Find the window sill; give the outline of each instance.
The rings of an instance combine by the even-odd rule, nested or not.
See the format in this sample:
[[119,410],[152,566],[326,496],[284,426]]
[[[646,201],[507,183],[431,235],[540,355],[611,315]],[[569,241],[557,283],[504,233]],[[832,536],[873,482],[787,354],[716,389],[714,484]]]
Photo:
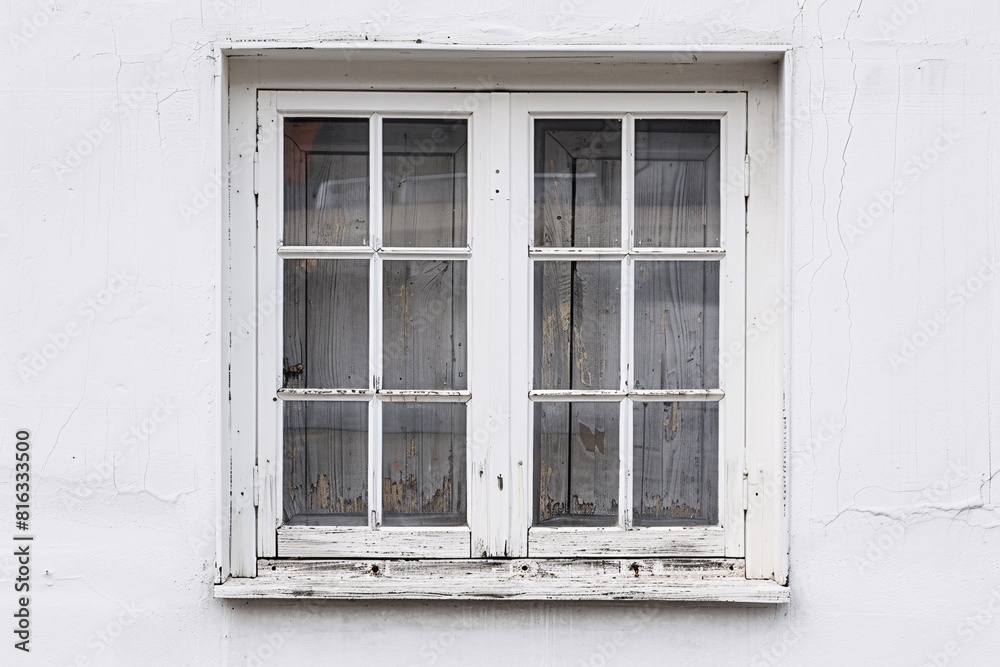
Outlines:
[[774,604],[789,602],[789,589],[771,580],[746,580],[742,559],[533,559],[475,560],[301,560],[289,561],[260,559],[257,578],[232,578],[215,588],[215,598],[411,599],[615,600],[722,602]]

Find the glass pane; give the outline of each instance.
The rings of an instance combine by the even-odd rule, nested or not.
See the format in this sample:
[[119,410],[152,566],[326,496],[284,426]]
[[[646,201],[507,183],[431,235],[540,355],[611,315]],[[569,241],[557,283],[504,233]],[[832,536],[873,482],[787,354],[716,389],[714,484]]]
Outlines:
[[297,259],[284,261],[284,352],[283,356],[284,386],[290,388],[368,388],[368,302],[369,264],[367,260],[325,260]]
[[635,246],[682,247],[719,247],[720,239],[720,120],[672,120],[637,120],[635,124],[636,157],[635,172]]
[[621,265],[619,261],[562,262],[536,261],[534,269],[535,315],[534,386],[539,389],[620,389],[620,301]]
[[389,526],[464,525],[466,513],[466,405],[449,403],[384,403],[383,408],[383,451],[382,480],[383,524]]
[[535,122],[535,165],[534,169],[535,247],[619,247],[621,243],[621,150],[622,136],[621,121],[612,119],[598,120],[539,120]]
[[719,388],[719,263],[694,261],[635,261],[635,384],[638,389],[696,389]]
[[286,523],[312,525],[367,525],[368,458],[367,402],[286,401],[284,405],[284,475],[283,516]]
[[461,390],[467,388],[466,342],[467,316],[467,264],[463,261],[437,261],[396,260],[384,262],[384,283],[383,386],[387,389],[444,390]]
[[688,402],[658,403],[634,403],[633,494],[633,518],[636,525],[683,525],[716,524],[718,516],[719,441],[718,436],[719,403],[710,402]]
[[284,121],[284,198],[285,216],[283,245],[366,245],[368,237],[369,193],[369,128],[367,119],[299,119]]
[[467,201],[468,143],[467,120],[397,120],[385,119],[383,123],[383,147],[384,245],[400,247],[458,247],[467,245]]
[[619,450],[619,402],[564,402],[560,403],[535,403],[534,434],[536,455],[535,488],[535,523],[548,526],[607,526],[616,524],[618,512]]

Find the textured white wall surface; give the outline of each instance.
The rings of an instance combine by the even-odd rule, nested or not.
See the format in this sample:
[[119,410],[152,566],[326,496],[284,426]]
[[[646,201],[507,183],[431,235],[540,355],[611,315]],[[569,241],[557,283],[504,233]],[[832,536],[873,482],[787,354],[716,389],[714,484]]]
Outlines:
[[[347,3],[288,0],[13,0],[0,7],[0,522],[1,664],[87,665],[430,664],[996,665],[1000,644],[1000,446],[1000,269],[996,228],[1000,6],[988,0],[547,1],[363,0]],[[218,125],[214,48],[225,40],[368,40],[477,44],[791,44],[794,63],[790,254],[790,603],[783,606],[491,602],[372,603],[231,602],[213,599],[217,462],[225,386],[220,376]],[[31,431],[32,475],[31,654],[14,649],[14,459],[16,430]]]

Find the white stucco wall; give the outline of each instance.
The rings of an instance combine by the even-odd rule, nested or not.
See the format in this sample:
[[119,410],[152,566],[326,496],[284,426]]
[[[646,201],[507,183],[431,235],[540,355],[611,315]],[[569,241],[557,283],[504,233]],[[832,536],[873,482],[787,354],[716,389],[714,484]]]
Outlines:
[[[801,0],[669,2],[570,0],[539,2],[372,0],[344,3],[249,0],[189,1],[15,0],[0,7],[0,351],[0,542],[12,544],[14,432],[31,430],[33,462],[32,653],[13,650],[13,547],[0,550],[2,664],[567,664],[995,665],[1000,644],[1000,514],[994,504],[1000,472],[1000,349],[996,218],[999,6],[987,0]],[[791,605],[775,607],[602,603],[230,603],[213,599],[217,454],[224,387],[219,376],[217,150],[214,44],[223,40],[365,39],[469,43],[786,43],[794,45],[794,108],[809,114],[794,136],[791,331]]]

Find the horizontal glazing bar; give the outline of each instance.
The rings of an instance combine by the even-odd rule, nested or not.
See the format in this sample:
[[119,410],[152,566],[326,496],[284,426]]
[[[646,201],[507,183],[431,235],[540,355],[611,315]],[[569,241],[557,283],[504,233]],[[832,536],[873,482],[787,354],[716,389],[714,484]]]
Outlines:
[[283,400],[308,401],[366,400],[374,396],[384,402],[436,402],[465,403],[471,399],[471,391],[397,390],[381,390],[376,393],[369,389],[279,389],[276,396]]
[[726,253],[723,248],[635,248],[628,253],[634,260],[653,259],[690,260],[720,260],[724,258]]
[[627,397],[634,400],[643,401],[661,401],[669,402],[692,401],[719,401],[726,395],[723,390],[711,389],[709,390],[657,390],[624,392],[612,390],[603,391],[563,390],[530,390],[529,395],[530,400],[538,402],[562,402],[577,401],[600,402],[615,402]]
[[725,392],[721,390],[713,389],[707,390],[661,390],[633,391],[628,393],[628,397],[634,400],[643,401],[657,401],[661,400],[667,402],[694,401],[719,401],[724,398]]
[[[279,256],[286,259],[336,259],[369,258],[376,252],[369,246],[278,246],[278,252]],[[467,247],[453,248],[420,248],[389,247],[381,248],[377,251],[381,256],[393,259],[425,259],[454,260],[467,259],[471,256],[471,249]]]
[[653,259],[718,261],[724,258],[726,254],[725,250],[721,248],[635,248],[629,251],[618,248],[529,248],[529,256],[534,260],[567,261],[605,259],[620,259],[628,255],[636,260]]
[[350,400],[357,400],[372,396],[374,392],[368,389],[279,389],[277,392],[277,397],[283,400],[295,400],[302,401],[306,400],[327,401]]

